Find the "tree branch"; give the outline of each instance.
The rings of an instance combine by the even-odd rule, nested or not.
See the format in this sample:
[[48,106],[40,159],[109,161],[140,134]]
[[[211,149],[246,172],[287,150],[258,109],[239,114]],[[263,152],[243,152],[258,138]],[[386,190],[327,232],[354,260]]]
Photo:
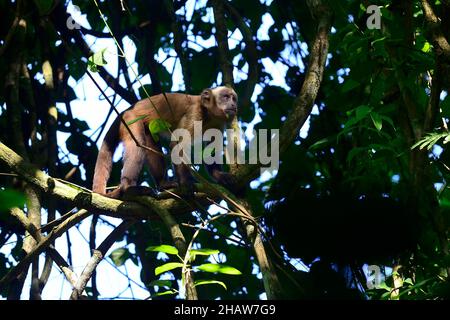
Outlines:
[[[81,33],[78,29],[69,30],[66,25],[66,22],[70,15],[65,10],[64,2],[60,1],[51,14],[50,18],[57,30],[68,47],[75,45],[83,54],[87,58],[93,54],[89,47],[83,38]],[[106,83],[112,89],[125,100],[130,104],[134,104],[138,100],[134,92],[122,87],[119,83],[119,79],[115,78],[108,73],[103,67],[98,67],[99,74]],[[72,38],[76,42],[72,45]]]
[[[299,93],[294,102],[292,110],[287,118],[280,131],[280,156],[285,152],[298,136],[299,131],[307,119],[311,112],[321,84],[328,52],[329,42],[328,35],[331,29],[332,13],[329,8],[320,1],[313,1],[315,4],[313,10],[320,13],[315,15],[318,20],[317,32],[314,39],[311,44],[308,67],[303,84]],[[254,179],[258,177],[260,164],[252,165],[242,165],[234,172],[239,182],[239,186],[244,186]]]
[[216,30],[215,37],[217,41],[219,54],[220,67],[222,71],[223,80],[222,80],[224,84],[229,86],[234,87],[233,70],[233,66],[230,60],[229,55],[229,49],[228,40],[226,24],[223,4],[221,0],[212,0],[212,5],[214,14],[214,18],[215,26]]
[[171,26],[172,32],[174,36],[174,48],[179,58],[183,76],[183,78],[185,85],[185,90],[188,94],[192,89],[191,78],[191,71],[189,67],[188,60],[182,46],[183,43],[186,39],[185,35],[181,26],[177,21],[177,16],[174,10],[173,1],[171,0],[166,0],[166,5],[169,15],[171,18]]
[[[76,282],[76,276],[69,265],[64,259],[56,250],[52,244],[50,244],[46,251],[54,262],[56,263],[72,286],[75,286]],[[42,236],[40,232],[29,220],[26,216],[24,212],[18,208],[12,208],[10,212],[12,216],[14,216],[30,234],[37,242],[42,242]]]
[[[70,202],[80,208],[85,208],[91,210],[100,211],[104,214],[115,217],[126,218],[149,219],[160,219],[156,214],[156,210],[166,209],[173,214],[180,214],[188,212],[192,210],[185,202],[174,199],[156,199],[150,198],[147,204],[152,207],[146,207],[138,203],[113,199],[95,193],[91,193],[90,190],[80,188],[62,180],[58,180],[37,169],[9,148],[0,142],[0,161],[5,163],[11,170],[19,174],[23,179],[37,187],[41,192],[58,199]],[[197,196],[200,201],[204,201],[204,195],[198,194]]]
[[239,102],[240,108],[249,108],[251,104],[251,98],[258,80],[258,54],[254,37],[251,30],[244,21],[242,17],[236,9],[230,2],[222,0],[223,3],[230,14],[231,17],[235,22],[242,34],[245,42],[245,57],[247,61],[249,66],[248,71],[248,77],[246,81],[245,89],[239,98]]
[[431,35],[431,41],[436,51],[437,55],[445,55],[446,59],[450,59],[450,46],[441,29],[439,19],[434,12],[432,7],[427,0],[421,0],[424,15],[427,26]]
[[112,231],[96,250],[93,250],[93,254],[91,258],[85,267],[76,284],[72,292],[70,299],[73,300],[78,300],[85,288],[88,282],[95,270],[98,265],[107,253],[107,252],[117,239],[122,236],[125,231],[132,225],[137,221],[129,219],[124,221]]
[[40,242],[12,269],[0,280],[0,289],[7,284],[23,271],[40,253],[50,246],[53,241],[60,236],[70,228],[91,214],[85,210],[81,210],[76,214],[75,214],[62,223],[62,224],[54,229],[49,233],[47,237],[42,237]]

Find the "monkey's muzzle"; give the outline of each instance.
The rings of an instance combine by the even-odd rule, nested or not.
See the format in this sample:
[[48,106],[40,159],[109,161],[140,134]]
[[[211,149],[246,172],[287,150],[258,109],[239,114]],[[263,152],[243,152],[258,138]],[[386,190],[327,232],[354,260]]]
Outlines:
[[224,110],[226,111],[225,112],[227,116],[235,116],[237,112],[237,108],[228,108]]

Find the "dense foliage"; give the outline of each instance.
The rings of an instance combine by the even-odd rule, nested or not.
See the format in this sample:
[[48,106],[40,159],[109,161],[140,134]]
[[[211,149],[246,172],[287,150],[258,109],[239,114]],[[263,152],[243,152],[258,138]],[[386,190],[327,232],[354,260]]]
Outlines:
[[[312,62],[311,45],[316,37],[321,14],[332,13],[326,66],[312,113],[304,128],[281,154],[279,170],[273,176],[248,183],[243,196],[263,229],[266,251],[283,290],[281,298],[414,299],[441,299],[450,297],[449,275],[450,269],[449,242],[450,192],[446,182],[450,177],[448,142],[450,67],[450,3],[446,1],[324,1],[322,10],[313,11],[308,1],[217,0],[213,1],[128,0],[96,1],[0,0],[0,108],[0,141],[51,176],[90,189],[97,152],[97,143],[104,132],[106,121],[98,128],[89,128],[87,119],[96,112],[96,101],[86,101],[86,119],[74,117],[71,109],[74,101],[81,98],[72,87],[77,81],[93,88],[86,63],[93,52],[89,46],[98,40],[115,38],[120,46],[131,40],[136,48],[133,66],[139,76],[135,76],[120,53],[105,60],[110,65],[117,58],[115,75],[97,59],[95,78],[114,103],[132,104],[141,98],[162,92],[183,91],[198,94],[202,89],[226,82],[226,63],[232,63],[235,87],[240,99],[239,122],[242,128],[282,128],[299,103],[306,73]],[[243,224],[234,215],[212,221],[195,239],[195,248],[209,248],[214,251],[196,252],[194,265],[204,265],[195,271],[195,278],[212,282],[196,286],[200,299],[229,298],[258,299],[265,290],[254,252],[246,239]],[[33,223],[40,226],[78,206],[58,199],[15,176],[1,174],[0,179],[0,260],[0,278],[4,277],[35,245],[10,210],[14,205],[23,208]],[[108,258],[119,268],[126,263],[134,263],[142,268],[140,279],[151,295],[177,286],[176,281],[164,282],[154,271],[166,262],[180,262],[173,247],[156,247],[174,244],[165,223],[156,219],[135,223],[125,234],[126,246],[115,250]],[[222,8],[230,44],[224,61],[215,37],[217,28],[212,7]],[[188,242],[196,231],[191,226],[206,218],[206,209],[175,216]],[[20,298],[28,268],[1,290],[2,297]],[[80,28],[69,28],[67,8],[76,5],[87,20]],[[381,28],[369,29],[366,8],[375,3],[381,11]],[[34,262],[31,277],[42,282],[31,286],[30,297],[39,298],[46,281],[46,274],[40,274]],[[86,294],[99,298],[94,274]],[[118,182],[121,167],[119,162],[114,165],[112,185]],[[228,266],[220,270],[209,264],[211,256]],[[95,230],[85,234],[95,249]],[[172,280],[182,278],[181,269],[173,269]],[[2,174],[17,171],[1,163]],[[368,272],[368,266],[375,267],[382,276]],[[56,139],[61,132],[67,134],[68,140]],[[177,64],[171,71],[165,61]],[[379,281],[372,285],[365,276]],[[171,298],[175,295],[163,295],[155,298]],[[99,223],[107,225],[100,214]],[[150,179],[145,171],[143,180]]]

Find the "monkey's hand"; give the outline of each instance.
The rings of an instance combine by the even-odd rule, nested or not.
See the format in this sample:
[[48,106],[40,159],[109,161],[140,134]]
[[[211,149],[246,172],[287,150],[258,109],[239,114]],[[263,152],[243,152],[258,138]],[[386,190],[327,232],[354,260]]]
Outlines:
[[175,181],[169,181],[165,180],[161,182],[160,181],[158,189],[164,191],[162,190],[174,189],[178,188],[178,183]]

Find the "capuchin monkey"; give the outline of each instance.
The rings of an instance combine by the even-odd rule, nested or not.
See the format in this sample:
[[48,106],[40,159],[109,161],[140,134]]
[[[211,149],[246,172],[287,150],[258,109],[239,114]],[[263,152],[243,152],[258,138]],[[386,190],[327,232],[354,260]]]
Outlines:
[[[139,176],[144,164],[148,166],[158,189],[166,189],[179,186],[182,193],[192,193],[192,176],[186,164],[175,165],[175,172],[178,184],[166,180],[166,171],[163,154],[160,143],[154,140],[147,125],[154,119],[162,119],[168,123],[172,131],[179,128],[187,129],[191,135],[191,141],[193,141],[194,129],[194,121],[202,121],[202,131],[212,128],[224,131],[227,123],[231,121],[237,112],[237,94],[233,89],[223,86],[212,89],[206,89],[199,95],[192,95],[177,93],[160,94],[141,100],[122,113],[123,120],[128,123],[139,118],[143,118],[128,126],[139,144],[155,151],[151,151],[137,146],[127,129],[118,116],[115,120],[106,135],[99,152],[95,168],[93,182],[93,191],[113,198],[120,198],[124,193],[131,194],[153,194],[153,189],[137,186]],[[123,166],[119,188],[107,194],[106,187],[112,168],[112,160],[114,152],[121,141],[124,145]],[[222,171],[222,166],[218,164],[206,165],[208,173],[219,183],[230,188],[236,181],[231,174]],[[172,142],[170,146],[171,148],[176,144]]]

